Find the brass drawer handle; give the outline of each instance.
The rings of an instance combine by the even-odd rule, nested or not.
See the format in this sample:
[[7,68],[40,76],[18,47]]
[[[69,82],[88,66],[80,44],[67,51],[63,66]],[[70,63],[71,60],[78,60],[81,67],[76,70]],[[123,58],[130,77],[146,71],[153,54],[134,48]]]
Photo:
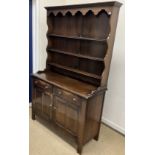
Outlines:
[[53,106],[53,109],[56,110],[56,108],[57,107]]
[[60,91],[57,93],[60,95],[63,93]]
[[75,98],[73,98],[73,101],[77,101],[77,99]]
[[47,86],[46,84],[45,89],[49,88],[48,84]]

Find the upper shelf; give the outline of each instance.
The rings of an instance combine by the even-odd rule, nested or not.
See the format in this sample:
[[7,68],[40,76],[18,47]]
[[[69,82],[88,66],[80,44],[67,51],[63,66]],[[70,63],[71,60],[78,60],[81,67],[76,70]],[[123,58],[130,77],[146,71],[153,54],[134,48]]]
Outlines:
[[95,3],[91,3],[74,5],[70,5],[58,6],[46,7],[44,8],[48,11],[47,13],[48,17],[52,12],[55,16],[59,13],[62,13],[64,16],[67,12],[71,12],[72,15],[74,15],[79,11],[84,15],[91,9],[95,16],[96,15],[102,10],[105,10],[109,16],[110,14],[111,16],[112,8],[113,10],[112,6],[119,7],[123,4],[122,3],[115,1],[110,1],[112,2],[107,2]]
[[107,40],[108,38],[109,40],[109,36],[107,39],[98,39],[85,37],[79,36],[69,36],[54,34],[51,33],[47,34],[47,37],[54,37],[65,38],[70,39],[83,40],[93,41],[102,42],[106,42]]

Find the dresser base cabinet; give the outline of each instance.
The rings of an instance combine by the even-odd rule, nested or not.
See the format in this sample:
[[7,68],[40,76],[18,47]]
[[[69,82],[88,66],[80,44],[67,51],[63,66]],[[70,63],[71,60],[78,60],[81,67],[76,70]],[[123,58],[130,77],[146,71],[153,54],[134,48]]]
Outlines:
[[50,124],[68,135],[72,136],[75,140],[77,145],[77,152],[81,154],[83,145],[92,139],[98,140],[99,136],[104,99],[107,88],[108,79],[113,48],[118,17],[120,7],[121,3],[114,1],[112,2],[97,3],[91,4],[76,5],[44,7],[47,11],[47,24],[48,28],[47,33],[47,40],[48,42],[46,50],[47,56],[46,65],[45,69],[32,75],[32,81],[33,87],[32,96],[32,119],[35,120],[35,116],[40,117],[49,122]]
[[89,98],[90,99],[83,98],[56,86],[43,81],[39,79],[34,76],[33,79],[33,92],[32,113],[32,119],[35,120],[35,115],[36,115],[45,119],[50,123],[55,125],[61,128],[73,136],[77,142],[77,149],[78,153],[81,153],[83,145],[93,138],[97,140],[98,139],[101,119],[104,95],[105,95],[105,90],[100,91],[95,95]]

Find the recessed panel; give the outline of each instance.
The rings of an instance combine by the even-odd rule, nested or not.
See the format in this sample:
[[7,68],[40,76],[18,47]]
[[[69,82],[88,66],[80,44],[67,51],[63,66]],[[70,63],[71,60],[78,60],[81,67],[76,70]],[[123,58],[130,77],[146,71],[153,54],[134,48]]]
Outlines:
[[110,28],[109,23],[109,17],[105,11],[101,11],[98,15],[94,15],[92,11],[90,9],[90,12],[89,10],[85,16],[83,16],[82,36],[94,38],[99,39],[106,39],[108,37]]
[[63,66],[75,68],[78,68],[79,61],[78,58],[74,57],[71,57],[64,54],[52,53],[52,62]]
[[79,53],[80,47],[80,40],[68,39],[63,38],[59,37],[50,37],[48,40],[48,46],[49,50],[50,48],[63,51],[65,52],[78,53]]
[[98,75],[101,75],[104,68],[104,63],[102,62],[100,62],[89,60],[80,59],[79,68],[81,70],[86,72],[91,73]]
[[107,44],[103,42],[99,42],[87,41],[81,41],[80,52],[81,54],[90,56],[100,58],[104,58],[105,55],[107,50]]

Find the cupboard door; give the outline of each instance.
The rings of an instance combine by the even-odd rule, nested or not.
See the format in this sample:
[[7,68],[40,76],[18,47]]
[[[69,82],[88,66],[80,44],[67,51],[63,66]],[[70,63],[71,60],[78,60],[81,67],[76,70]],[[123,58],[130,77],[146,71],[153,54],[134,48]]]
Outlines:
[[77,106],[73,105],[71,105],[73,104],[68,102],[68,101],[56,96],[54,96],[54,107],[53,105],[54,111],[54,119],[56,124],[63,127],[68,131],[74,135],[77,135],[78,121],[78,110]]
[[34,103],[35,103],[34,107],[35,109],[35,113],[40,116],[42,116],[47,119],[49,119],[47,120],[51,119],[52,115],[51,111],[52,112],[51,106],[52,108],[52,101],[53,103],[52,98],[52,94],[49,92],[47,92],[43,89],[36,87],[35,90],[35,99]]
[[58,124],[60,126],[66,127],[65,126],[66,112],[66,106],[67,106],[65,101],[60,98],[56,96],[54,96],[54,107],[53,105],[54,113],[54,119],[57,125]]
[[35,112],[37,115],[41,115],[42,114],[42,110],[43,96],[43,90],[38,88],[35,88],[35,93],[34,104],[35,102],[34,106]]
[[68,105],[66,109],[66,128],[71,131],[74,135],[77,135],[78,124],[78,120],[79,108],[78,106],[71,104],[73,103],[68,103]]
[[47,119],[51,119],[52,117],[52,108],[51,110],[52,106],[53,100],[52,102],[53,97],[51,93],[45,91],[43,94],[43,98],[42,109],[42,115]]

